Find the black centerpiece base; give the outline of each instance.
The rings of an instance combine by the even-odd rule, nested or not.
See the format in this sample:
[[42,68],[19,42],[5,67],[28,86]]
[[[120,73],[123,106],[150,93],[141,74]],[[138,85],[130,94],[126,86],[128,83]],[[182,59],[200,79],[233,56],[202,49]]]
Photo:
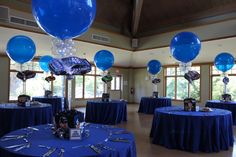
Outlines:
[[55,117],[55,126],[53,129],[53,134],[58,137],[64,139],[76,140],[80,140],[84,137],[88,136],[90,134],[84,130],[84,126],[80,125],[80,122],[78,116],[78,111],[74,110],[67,110],[69,111],[65,111],[57,113]]
[[159,93],[156,91],[154,91],[153,94],[153,98],[158,98],[159,97]]
[[227,102],[231,101],[231,95],[229,94],[222,94],[221,98],[223,98],[220,100]]
[[185,98],[184,101],[184,111],[197,111],[196,108],[196,100],[193,98]]
[[105,102],[109,102],[110,100],[110,94],[108,93],[103,93],[102,96],[102,101]]

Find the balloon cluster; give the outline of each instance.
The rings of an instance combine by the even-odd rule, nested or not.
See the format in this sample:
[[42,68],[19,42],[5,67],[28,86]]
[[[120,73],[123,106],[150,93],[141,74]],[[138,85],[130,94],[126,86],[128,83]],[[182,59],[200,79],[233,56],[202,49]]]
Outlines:
[[60,57],[66,57],[75,55],[76,50],[72,39],[80,36],[88,30],[92,24],[95,18],[96,12],[96,0],[50,0],[46,3],[40,0],[32,0],[32,12],[35,19],[40,28],[50,35],[56,38],[52,40],[52,52]]
[[170,44],[170,48],[172,56],[177,60],[180,61],[180,70],[186,73],[190,70],[191,66],[191,61],[195,59],[198,55],[200,53],[201,47],[201,43],[199,38],[198,37],[198,36],[191,32],[181,32],[174,36]]
[[62,40],[55,38],[53,38],[52,41],[52,50],[53,54],[57,56],[57,57],[61,57],[61,58],[75,55],[76,51],[75,44],[73,40],[71,39]]
[[224,90],[224,95],[226,92],[226,87],[227,89],[226,85],[228,84],[229,80],[230,79],[226,76],[226,72],[231,69],[233,68],[235,62],[234,58],[230,53],[225,52],[218,54],[215,58],[215,59],[214,63],[216,67],[218,70],[223,72],[223,76],[224,76],[223,80],[222,80],[225,85]]
[[161,82],[161,80],[157,78],[156,79],[154,75],[158,74],[161,70],[162,68],[162,67],[161,63],[157,60],[152,60],[148,62],[147,66],[147,70],[152,76],[153,74],[152,79],[152,83],[156,85],[157,84]]

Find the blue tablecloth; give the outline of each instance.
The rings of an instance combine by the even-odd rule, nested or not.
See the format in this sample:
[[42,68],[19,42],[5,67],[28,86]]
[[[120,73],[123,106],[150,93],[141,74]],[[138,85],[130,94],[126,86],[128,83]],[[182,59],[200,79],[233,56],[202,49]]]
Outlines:
[[234,139],[233,138],[232,117],[230,111],[219,109],[215,109],[211,112],[189,112],[183,111],[183,107],[163,107],[155,110],[150,136],[152,137],[152,143],[162,145],[168,148],[173,149],[179,149],[194,152],[200,151],[207,152],[217,152],[221,150],[228,150],[230,146],[233,146]]
[[170,98],[164,98],[166,97],[159,98],[143,97],[142,96],[138,112],[143,113],[149,114],[153,114],[156,108],[163,107],[171,106],[172,105],[171,100]]
[[52,105],[53,115],[54,115],[59,112],[64,111],[64,108],[65,110],[67,103],[65,102],[67,102],[65,98],[63,97],[33,97],[32,99],[33,101],[37,101],[43,103],[47,103]]
[[[83,140],[70,140],[60,139],[54,136],[49,126],[45,125],[37,126],[39,131],[35,131],[26,138],[31,143],[31,147],[15,152],[14,153],[14,149],[4,148],[7,146],[24,143],[26,142],[22,139],[7,141],[1,141],[4,137],[0,140],[0,157],[14,157],[37,156],[42,156],[49,150],[46,148],[41,148],[37,145],[42,145],[55,148],[59,148],[49,157],[58,157],[59,150],[62,148],[65,150],[64,157],[98,157],[96,156],[103,157],[136,157],[136,149],[135,142],[133,134],[130,133],[120,134],[124,130],[120,128],[113,128],[108,126],[104,126],[96,124],[91,124],[87,126],[86,125],[85,130],[89,130],[89,136],[84,138]],[[6,135],[21,135],[26,133],[26,131],[22,129],[12,132]],[[94,145],[101,150],[101,154],[98,154],[88,146]],[[128,140],[127,142],[114,142],[110,140],[116,139],[121,138]],[[99,147],[99,144],[106,146],[114,150],[108,150],[103,147]],[[76,149],[75,146],[79,146]]]
[[87,122],[97,123],[106,124],[111,124],[113,125],[121,122],[122,121],[127,121],[127,105],[126,101],[123,101],[113,100],[109,102],[95,101],[87,101],[85,120]]
[[11,131],[15,130],[29,126],[51,123],[52,121],[53,116],[52,115],[52,109],[51,105],[47,104],[36,105],[28,107],[20,107],[16,105],[18,104],[0,104],[0,136],[1,136]]
[[235,101],[225,102],[218,100],[208,100],[206,103],[206,107],[214,108],[225,109],[231,111],[232,113],[233,124],[236,125],[236,103]]

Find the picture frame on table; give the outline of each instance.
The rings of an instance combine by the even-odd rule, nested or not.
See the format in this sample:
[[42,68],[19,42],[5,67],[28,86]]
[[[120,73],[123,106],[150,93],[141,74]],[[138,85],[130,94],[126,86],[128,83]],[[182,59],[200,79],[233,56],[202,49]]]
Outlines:
[[70,140],[81,140],[82,138],[81,130],[77,128],[71,128],[69,132],[69,136]]

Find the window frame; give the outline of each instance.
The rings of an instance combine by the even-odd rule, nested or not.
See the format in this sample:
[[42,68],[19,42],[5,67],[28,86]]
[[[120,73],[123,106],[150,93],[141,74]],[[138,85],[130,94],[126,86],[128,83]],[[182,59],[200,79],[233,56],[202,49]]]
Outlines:
[[[213,70],[214,64],[211,64],[210,67],[210,99],[213,100],[212,98],[213,94],[212,91],[213,93],[213,84],[212,86],[213,82],[213,77],[218,77],[222,75],[222,72],[221,72],[218,74],[213,74]],[[229,76],[236,76],[236,73],[232,73],[232,69],[231,68],[230,73],[228,71],[227,74]]]
[[[83,77],[82,85],[83,87],[82,94],[82,98],[78,98],[77,99],[76,94],[75,92],[74,95],[75,100],[89,100],[102,98],[102,95],[101,97],[97,97],[97,91],[96,89],[97,85],[96,87],[97,83],[97,79],[95,78],[103,76],[100,74],[98,74],[98,70],[99,70],[97,67],[92,65],[92,67],[94,67],[95,68],[94,73],[95,74],[91,74],[87,73],[89,74],[79,75]],[[85,77],[88,76],[93,76],[94,78],[94,97],[90,98],[85,98],[85,80],[86,82]],[[76,92],[76,79],[75,77],[74,87],[74,91]],[[104,87],[104,83],[103,85],[103,93],[105,89]]]
[[[114,87],[115,87],[113,90],[112,87],[112,83],[111,86],[110,91],[121,91],[121,84],[122,80],[121,82],[122,76],[120,75],[114,75],[113,77],[112,75],[114,82]],[[117,87],[116,78],[118,77],[120,81],[119,88],[118,90],[116,87]]]
[[[178,70],[176,69],[180,66],[174,65],[170,66],[168,66],[164,67],[164,84],[163,82],[164,88],[163,87],[164,91],[164,96],[166,96],[167,92],[166,94],[167,90],[167,78],[169,77],[170,78],[174,78],[175,83],[174,94],[174,98],[172,98],[173,101],[177,101],[181,102],[184,100],[180,99],[177,99],[177,78],[180,77],[184,77],[184,75],[178,75],[177,72]],[[191,67],[199,67],[200,69],[200,78],[199,82],[200,86],[199,84],[200,88],[199,86],[200,91],[199,100],[196,100],[198,103],[201,102],[201,66],[199,65],[194,65]],[[167,69],[169,68],[175,68],[175,70],[174,75],[170,75],[168,76],[167,73]],[[192,95],[190,93],[190,83],[188,83],[188,95]]]
[[[14,100],[10,100],[10,96],[11,90],[10,91],[11,87],[11,83],[10,80],[11,72],[16,72],[14,73],[19,72],[15,69],[11,69],[11,62],[15,62],[11,60],[9,60],[9,77],[8,90],[9,88],[8,93],[8,102],[16,102],[17,100],[18,99]],[[50,84],[50,89],[52,92],[53,94],[53,88],[54,90],[53,82],[55,81],[51,81]],[[42,71],[36,70],[33,71],[36,73],[36,76],[38,72],[38,74],[42,74],[44,73],[43,69]],[[28,62],[38,62],[39,60],[39,58],[35,58],[32,60]],[[66,88],[64,88],[64,92],[63,90],[64,96],[62,97],[66,97]],[[51,76],[57,77],[55,76],[54,76],[51,72]],[[64,82],[66,86],[66,81],[67,80],[64,80],[65,82]],[[17,62],[16,64],[18,64]],[[27,91],[27,88],[26,89]]]

